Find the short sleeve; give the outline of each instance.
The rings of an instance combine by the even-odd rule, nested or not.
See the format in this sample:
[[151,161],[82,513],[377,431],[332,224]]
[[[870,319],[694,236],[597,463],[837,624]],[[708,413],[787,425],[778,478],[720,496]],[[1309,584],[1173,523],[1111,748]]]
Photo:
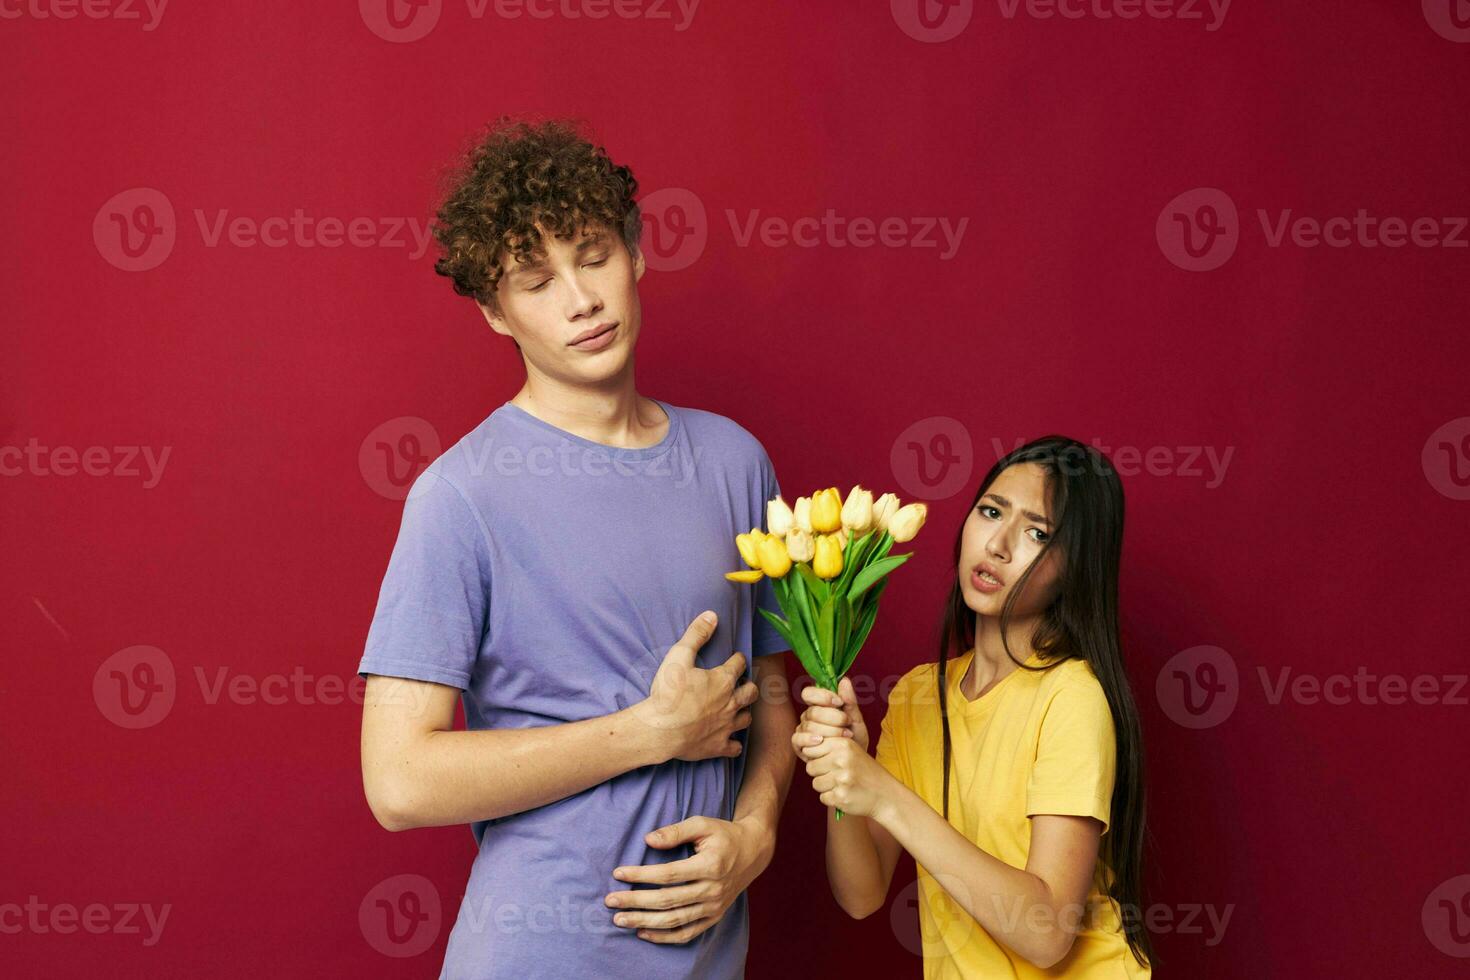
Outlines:
[[[780,653],[788,650],[791,646],[765,617],[756,612],[752,636],[752,656],[759,656]],[[765,528],[765,503],[781,493],[769,456],[762,449],[760,459],[762,496],[754,524]],[[782,613],[771,580],[767,577],[757,582],[754,590],[756,606],[782,618]]]
[[881,722],[875,754],[880,765],[904,785],[912,786],[904,749],[903,740],[908,723],[909,682],[906,677],[896,685],[890,694],[888,704]]
[[485,631],[490,583],[489,551],[481,521],[457,487],[430,468],[418,477],[406,500],[397,539],[387,567],[358,673],[401,677],[467,688]]
[[1100,820],[1106,833],[1110,820],[1110,806],[1114,784],[1116,751],[1113,719],[1105,694],[1095,680],[1089,678],[1090,683],[1066,683],[1058,689],[1047,706],[1041,722],[1036,755],[1027,786],[1026,815],[1051,814],[1088,816]]

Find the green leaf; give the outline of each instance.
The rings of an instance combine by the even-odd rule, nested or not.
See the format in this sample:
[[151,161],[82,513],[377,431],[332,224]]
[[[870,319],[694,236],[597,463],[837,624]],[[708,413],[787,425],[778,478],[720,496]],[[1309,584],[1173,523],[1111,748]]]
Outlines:
[[837,602],[843,601],[840,596],[829,596],[828,600],[823,604],[818,615],[817,630],[818,648],[824,659],[830,667],[838,655],[834,645],[834,609]]
[[790,646],[790,649],[795,650],[790,623],[763,608],[757,607],[757,611],[767,619]]
[[824,602],[829,594],[829,585],[818,577],[808,564],[797,563],[795,567],[812,595],[820,602]]
[[822,683],[827,671],[826,666],[819,661],[809,641],[799,629],[795,629],[765,609],[758,609],[779,630],[790,645],[805,671],[815,680]]
[[903,555],[884,558],[873,562],[861,571],[853,581],[849,594],[852,597],[858,597],[879,580],[910,558],[912,553]]
[[[844,553],[844,563],[842,572],[834,583],[834,590],[839,594],[843,593],[855,574],[864,564],[868,558],[868,553],[878,538],[871,531],[856,540],[850,543]],[[887,537],[886,531],[879,537]]]
[[838,677],[844,675],[854,662],[875,622],[878,608],[875,602],[863,612],[860,617],[844,657],[844,661],[839,666]]
[[814,649],[818,646],[814,617],[811,606],[811,598],[807,592],[803,579],[792,579],[788,578],[782,580],[786,585],[793,609],[788,614],[793,616],[793,620],[799,623],[804,634]]
[[834,647],[834,676],[840,678],[846,669],[843,665],[848,662],[847,649],[853,618],[852,604],[844,597],[839,596],[835,598],[836,612]]

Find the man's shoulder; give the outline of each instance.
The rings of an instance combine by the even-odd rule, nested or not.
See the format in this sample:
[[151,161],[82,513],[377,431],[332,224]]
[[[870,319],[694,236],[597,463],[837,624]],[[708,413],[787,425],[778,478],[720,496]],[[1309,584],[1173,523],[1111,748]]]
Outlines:
[[757,437],[742,425],[729,417],[712,411],[664,402],[678,412],[691,440],[700,445],[718,444],[723,451],[747,452],[757,459],[766,458],[766,450]]

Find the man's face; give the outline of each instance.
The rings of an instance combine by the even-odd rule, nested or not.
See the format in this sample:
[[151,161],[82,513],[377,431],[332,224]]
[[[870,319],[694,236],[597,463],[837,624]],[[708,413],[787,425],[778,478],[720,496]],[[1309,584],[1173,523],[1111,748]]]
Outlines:
[[[513,338],[519,345],[530,369],[572,384],[587,385],[618,378],[630,366],[642,319],[637,284],[646,268],[643,256],[630,254],[620,235],[605,225],[589,225],[573,240],[556,239],[538,224],[546,254],[524,265],[504,252],[501,256],[503,270],[493,306],[479,306],[494,331]],[[588,342],[576,343],[583,335],[602,332]]]

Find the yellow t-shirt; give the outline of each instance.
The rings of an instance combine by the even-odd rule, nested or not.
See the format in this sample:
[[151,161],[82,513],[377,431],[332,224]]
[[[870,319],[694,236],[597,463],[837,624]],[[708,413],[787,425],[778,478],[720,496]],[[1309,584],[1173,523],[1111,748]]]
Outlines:
[[[1089,815],[1108,825],[1115,770],[1114,726],[1104,691],[1085,660],[1066,660],[1041,673],[1016,668],[974,702],[961,693],[960,684],[974,659],[972,650],[945,665],[952,750],[949,822],[985,852],[1017,868],[1026,867],[1033,814]],[[927,869],[919,865],[919,907],[925,978],[1104,978],[1126,980],[1152,976],[1131,953],[1121,929],[1118,904],[1107,897],[1105,888],[1112,875],[1100,855],[1082,924],[1070,953],[1051,970],[1041,970],[996,940],[946,892]],[[942,725],[936,685],[937,663],[928,663],[909,671],[892,691],[877,745],[877,761],[936,810],[943,813]],[[1047,662],[1034,655],[1027,663],[1037,665]],[[945,879],[954,888],[964,887],[956,880]]]

